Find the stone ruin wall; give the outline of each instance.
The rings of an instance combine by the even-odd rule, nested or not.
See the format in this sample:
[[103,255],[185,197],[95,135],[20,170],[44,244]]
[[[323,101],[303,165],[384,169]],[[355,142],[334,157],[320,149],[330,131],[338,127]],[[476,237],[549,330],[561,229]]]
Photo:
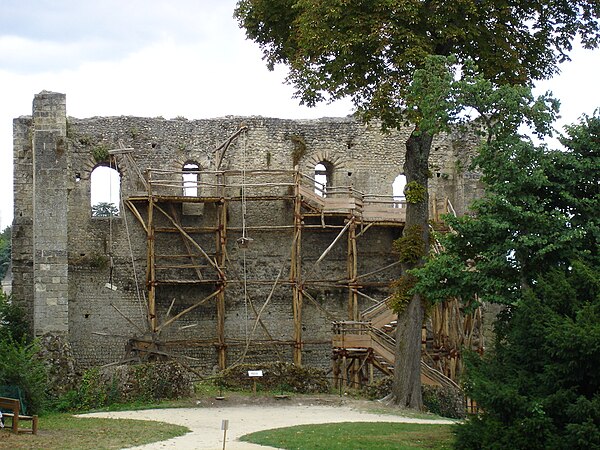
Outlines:
[[[66,118],[66,96],[43,91],[34,98],[33,115],[14,119],[14,175],[15,217],[13,227],[13,299],[26,307],[37,335],[48,333],[61,334],[69,340],[79,369],[123,359],[128,336],[141,335],[146,323],[143,301],[139,301],[138,290],[145,291],[147,245],[145,232],[128,210],[113,219],[90,217],[90,174],[98,164],[94,158],[94,148],[119,148],[119,143],[134,149],[132,155],[140,169],[153,168],[181,171],[184,164],[193,160],[203,169],[213,169],[215,149],[244,125],[249,128],[244,138],[234,139],[224,156],[222,169],[256,169],[292,169],[300,140],[303,146],[298,164],[301,172],[313,177],[316,163],[325,160],[333,164],[333,184],[392,197],[392,183],[402,170],[404,147],[410,128],[382,134],[377,124],[363,124],[350,117],[313,120],[287,120],[257,117],[230,117],[202,120],[123,117]],[[438,199],[448,197],[459,214],[482,192],[478,175],[465,171],[477,138],[456,133],[437,137],[432,148],[430,189]],[[305,300],[302,317],[304,364],[330,368],[331,321],[347,319],[347,290],[328,286],[309,290],[321,308]],[[225,304],[225,335],[228,342],[227,364],[235,363],[244,350],[246,338],[254,326],[255,315],[243,294],[243,252],[235,246],[239,230],[228,234],[228,283]],[[200,344],[183,349],[168,349],[195,358],[192,363],[208,374],[217,364],[216,348],[208,342],[215,340],[216,308],[210,301],[165,330],[161,338],[172,341],[190,339]],[[292,231],[250,230],[252,242],[245,254],[248,279],[275,280],[283,264],[282,280],[288,279]],[[343,239],[317,268],[312,266],[340,229],[325,229],[302,234],[302,267],[315,278],[333,280],[346,278],[346,245]],[[390,251],[392,241],[402,233],[400,227],[372,227],[358,241],[358,273],[368,273],[396,260]],[[277,285],[261,318],[274,340],[293,340],[292,289],[283,281]],[[172,316],[215,290],[207,286],[171,286],[157,290],[158,315],[163,317],[174,299]],[[288,202],[249,202],[247,225],[293,224],[293,206]],[[258,325],[244,361],[292,360],[292,345],[258,345],[269,337]],[[206,203],[201,215],[186,215],[178,208],[184,225],[214,225],[215,207]],[[126,198],[139,188],[135,174],[120,161],[122,197]],[[156,240],[157,251],[186,252],[180,235],[162,236]],[[248,296],[259,310],[274,285],[270,283],[247,286]],[[228,226],[241,227],[240,204],[229,204]],[[214,234],[197,235],[198,243],[208,249],[214,248]],[[106,289],[110,271],[107,262],[111,247],[113,256],[113,282],[117,290]],[[398,276],[398,268],[380,273],[373,279],[386,282]],[[363,291],[375,298],[384,299],[389,289],[381,287]],[[359,297],[360,311],[372,303]],[[157,226],[168,225],[167,221],[157,218]]]

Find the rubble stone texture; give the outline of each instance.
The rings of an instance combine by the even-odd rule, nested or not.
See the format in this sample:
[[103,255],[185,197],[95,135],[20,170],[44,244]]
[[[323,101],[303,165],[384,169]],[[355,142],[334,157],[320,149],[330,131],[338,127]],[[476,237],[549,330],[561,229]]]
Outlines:
[[[66,95],[45,91],[35,96],[32,116],[14,119],[14,155],[13,300],[26,307],[36,336],[52,333],[67,338],[79,370],[123,359],[128,337],[140,337],[147,328],[144,294],[146,290],[147,238],[144,229],[129,211],[120,204],[121,216],[111,219],[90,216],[90,176],[95,167],[108,164],[96,161],[100,149],[130,148],[138,170],[162,169],[181,174],[185,163],[196,163],[201,170],[214,170],[215,149],[244,125],[248,130],[232,141],[223,158],[221,169],[293,169],[296,161],[300,172],[314,178],[315,165],[325,161],[332,166],[332,184],[392,198],[392,182],[402,172],[404,145],[411,128],[382,134],[377,123],[364,124],[352,117],[311,120],[287,120],[259,117],[231,117],[201,120],[125,117],[95,117],[82,120],[66,116]],[[225,331],[228,365],[240,360],[254,327],[256,314],[273,289],[272,297],[261,316],[270,338],[260,324],[252,334],[244,362],[291,361],[293,338],[292,292],[289,275],[292,229],[268,230],[269,226],[293,224],[293,204],[290,200],[248,201],[246,221],[252,241],[246,251],[236,246],[242,225],[241,202],[228,202],[227,257],[225,303]],[[326,368],[330,366],[331,321],[348,319],[348,288],[336,286],[335,281],[347,278],[347,242],[342,238],[318,266],[314,263],[335,238],[341,228],[305,228],[302,233],[302,265],[304,277],[330,282],[305,286],[318,305],[305,299],[302,312],[303,364]],[[448,198],[458,214],[464,213],[470,201],[483,193],[478,174],[466,170],[478,137],[460,132],[435,138],[431,160],[430,193],[438,201]],[[160,340],[170,343],[164,351],[191,356],[187,363],[209,374],[217,366],[215,303],[211,300],[162,330]],[[391,252],[392,241],[401,235],[401,227],[374,225],[358,238],[358,274],[370,273],[397,260]],[[157,312],[161,323],[173,301],[171,317],[213,292],[216,285],[165,285],[157,287]],[[185,227],[215,227],[216,205],[207,203],[203,205],[175,204],[175,213]],[[121,175],[121,196],[126,199],[144,192],[134,168],[119,157],[116,166]],[[368,281],[380,283],[361,290],[370,297],[381,301],[388,295],[388,283],[399,275],[397,267],[369,276]],[[187,253],[185,245],[179,233],[156,233],[156,255]],[[197,275],[189,269],[158,270],[157,279],[189,279]],[[209,253],[215,253],[215,233],[197,233],[193,237]],[[172,227],[169,221],[155,211],[156,227]],[[209,267],[200,269],[205,279],[215,278],[214,270]],[[359,310],[369,307],[373,301],[360,295]],[[108,289],[111,257],[113,262],[112,282],[116,289]],[[211,188],[199,186],[199,195],[211,195]],[[321,224],[321,218],[306,218],[305,224]],[[247,284],[247,298],[243,293],[243,278],[256,281]],[[325,224],[343,225],[343,221],[325,218]],[[232,180],[249,186],[253,180],[237,178]],[[273,288],[273,283],[283,265],[281,281]],[[260,345],[271,338],[281,343]],[[185,339],[195,345],[177,345]],[[367,225],[358,223],[357,233]],[[139,202],[142,215],[148,214]]]

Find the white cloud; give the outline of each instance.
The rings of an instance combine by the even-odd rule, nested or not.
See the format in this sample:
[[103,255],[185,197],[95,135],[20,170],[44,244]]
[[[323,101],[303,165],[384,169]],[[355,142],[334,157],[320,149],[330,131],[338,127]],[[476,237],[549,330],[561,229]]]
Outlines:
[[[235,2],[216,2],[208,7],[196,6],[207,2],[193,2],[196,13],[176,8],[168,2],[149,2],[152,6],[148,12],[142,8],[141,16],[152,19],[146,23],[138,17],[131,20],[132,31],[113,33],[117,37],[136,33],[136,27],[156,28],[157,34],[136,48],[123,41],[123,47],[130,49],[106,56],[107,51],[117,40],[82,31],[69,41],[50,35],[50,39],[42,40],[33,32],[0,36],[0,78],[0,96],[3,105],[0,112],[0,228],[8,226],[12,219],[12,119],[21,115],[29,115],[34,94],[46,90],[67,93],[67,115],[81,118],[93,116],[126,115],[201,118],[218,117],[226,115],[258,115],[288,118],[303,118],[348,115],[351,111],[350,102],[341,102],[312,109],[298,106],[298,102],[292,98],[293,88],[283,84],[286,72],[283,67],[269,73],[262,60],[257,46],[246,40],[232,17]],[[97,28],[114,29],[98,14]],[[161,15],[165,17],[165,23],[157,24]],[[182,2],[172,2],[178,7]],[[195,39],[186,39],[194,34]]]

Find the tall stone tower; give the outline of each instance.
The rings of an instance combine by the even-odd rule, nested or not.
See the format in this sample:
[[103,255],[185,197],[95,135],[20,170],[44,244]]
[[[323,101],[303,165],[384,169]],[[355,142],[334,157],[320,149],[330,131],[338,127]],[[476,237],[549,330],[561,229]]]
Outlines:
[[33,163],[33,260],[34,312],[33,316],[34,332],[36,336],[47,333],[66,334],[69,326],[68,303],[67,194],[68,178],[68,158],[66,134],[66,94],[43,91],[35,96],[33,103],[33,125],[32,141]]

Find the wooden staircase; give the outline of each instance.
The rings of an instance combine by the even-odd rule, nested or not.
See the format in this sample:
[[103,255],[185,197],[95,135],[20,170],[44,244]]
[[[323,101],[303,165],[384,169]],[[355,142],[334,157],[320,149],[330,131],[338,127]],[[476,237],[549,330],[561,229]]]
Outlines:
[[[373,367],[387,375],[393,375],[395,360],[395,339],[382,329],[376,328],[369,321],[340,321],[333,324],[333,337],[332,341],[334,356],[334,377],[336,385],[340,382],[345,385],[351,384],[357,387],[373,381]],[[421,383],[428,385],[446,386],[459,388],[457,384],[441,372],[428,365],[425,361],[421,360]],[[382,311],[378,316],[382,316],[387,313]]]

